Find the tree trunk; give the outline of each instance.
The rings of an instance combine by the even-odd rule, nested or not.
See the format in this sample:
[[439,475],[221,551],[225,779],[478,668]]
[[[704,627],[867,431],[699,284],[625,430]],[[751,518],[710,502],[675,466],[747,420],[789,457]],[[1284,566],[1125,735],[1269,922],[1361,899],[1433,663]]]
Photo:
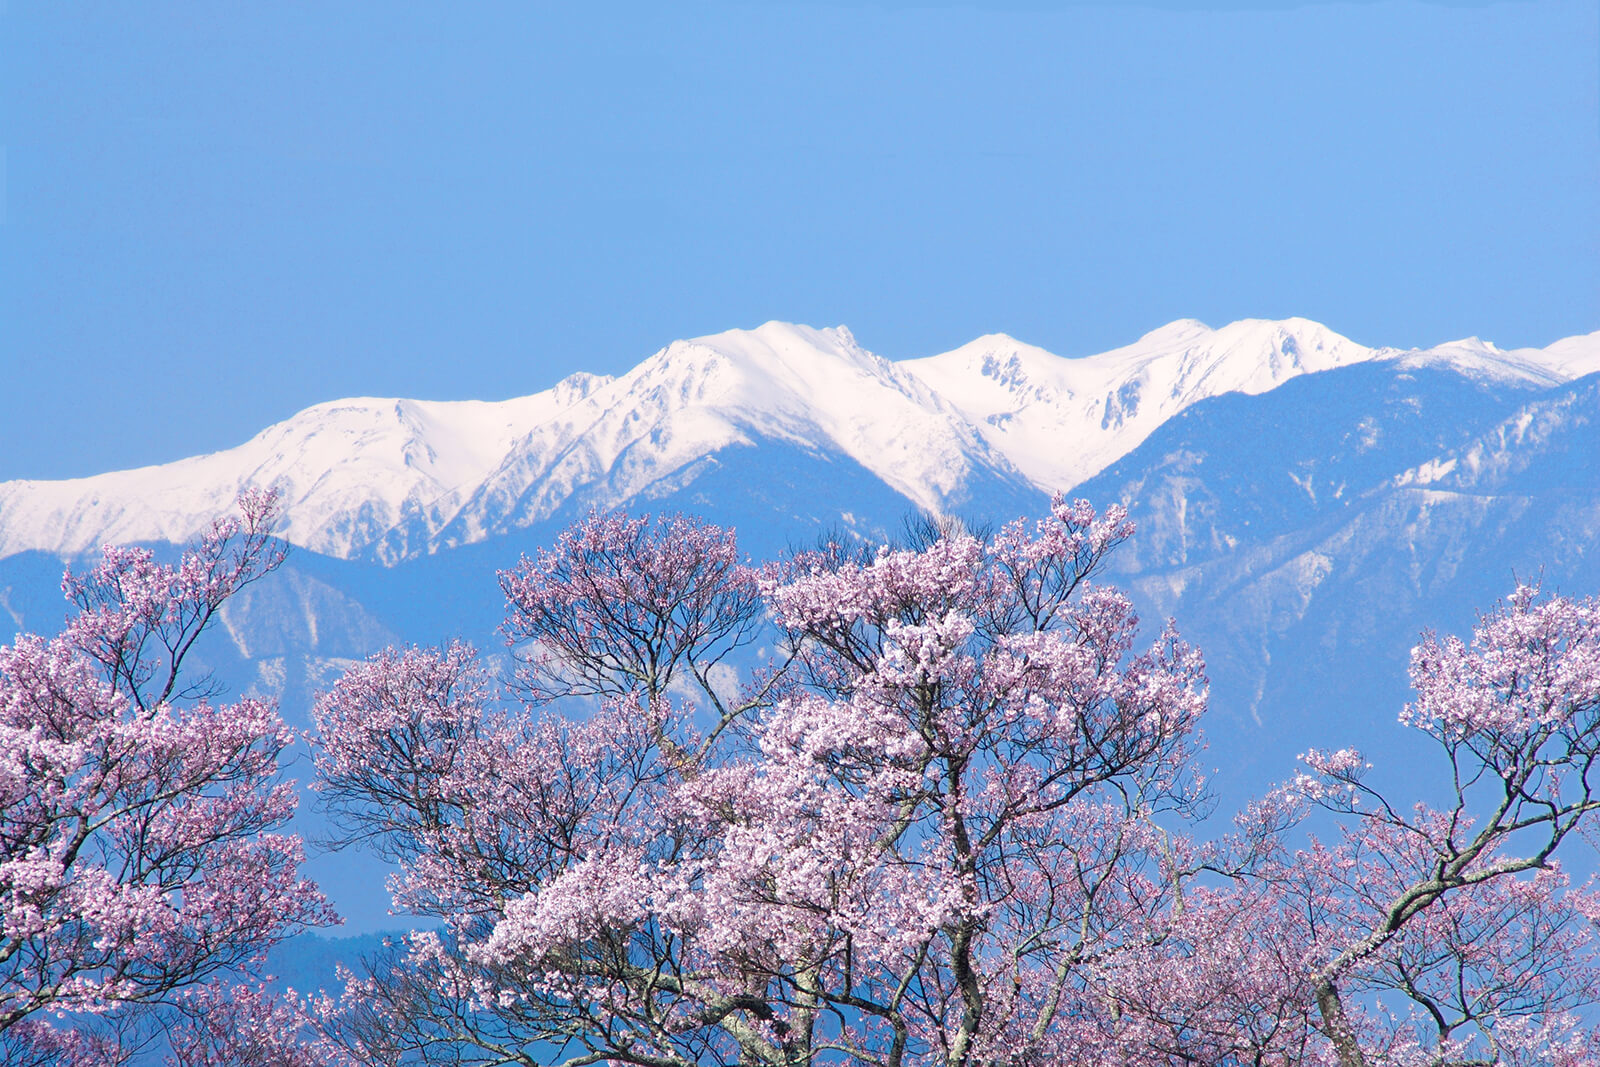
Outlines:
[[1354,1032],[1345,1014],[1338,990],[1331,980],[1325,979],[1320,981],[1316,989],[1316,999],[1324,1024],[1324,1031],[1335,1047],[1340,1067],[1369,1067]]

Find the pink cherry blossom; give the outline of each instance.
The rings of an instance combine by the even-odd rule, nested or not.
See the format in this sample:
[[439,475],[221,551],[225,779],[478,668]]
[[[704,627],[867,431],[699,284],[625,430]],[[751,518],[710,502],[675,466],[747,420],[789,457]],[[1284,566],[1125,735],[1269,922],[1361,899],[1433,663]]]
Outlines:
[[112,1062],[122,1055],[119,1037],[177,1009],[186,989],[237,968],[249,969],[265,948],[301,929],[334,921],[320,893],[295,873],[303,857],[298,837],[277,832],[294,812],[295,792],[277,776],[279,757],[294,738],[271,706],[254,699],[219,705],[197,694],[180,673],[185,657],[227,597],[279,565],[283,551],[267,534],[275,506],[271,494],[245,494],[242,519],[221,520],[173,566],[160,564],[145,550],[109,548],[89,574],[68,574],[62,584],[76,612],[57,638],[24,634],[0,651],[0,1035],[10,1062],[25,1062],[36,1052],[55,1063]]
[[[437,920],[348,977],[343,991],[287,1001],[235,999],[307,1048],[328,1063],[770,1064],[975,1065],[1237,1065],[1376,1067],[1595,1063],[1596,894],[1568,883],[1555,849],[1591,823],[1600,697],[1595,605],[1521,591],[1482,620],[1471,642],[1426,638],[1413,661],[1418,696],[1401,717],[1438,748],[1435,805],[1404,804],[1377,791],[1368,759],[1351,749],[1305,754],[1303,771],[1246,808],[1223,833],[1201,834],[1207,797],[1195,764],[1208,694],[1202,658],[1170,621],[1146,634],[1127,596],[1097,580],[1107,555],[1134,532],[1123,511],[1056,499],[1048,517],[979,539],[954,524],[932,525],[914,544],[853,551],[832,544],[758,568],[742,563],[732,534],[690,519],[593,516],[502,577],[518,674],[504,684],[466,648],[389,650],[352,669],[316,706],[318,790],[347,834],[400,864],[392,889],[395,909]],[[13,877],[48,882],[56,874],[44,858]],[[743,685],[715,676],[744,652]]]

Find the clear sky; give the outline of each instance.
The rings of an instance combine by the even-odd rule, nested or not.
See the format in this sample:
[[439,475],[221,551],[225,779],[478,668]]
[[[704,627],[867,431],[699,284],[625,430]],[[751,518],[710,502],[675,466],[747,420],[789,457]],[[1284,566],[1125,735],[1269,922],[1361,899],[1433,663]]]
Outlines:
[[385,5],[0,3],[0,478],[75,476],[224,448],[313,402],[351,395],[502,398],[543,389],[575,369],[617,373],[673,339],[778,319],[850,327],[865,346],[893,358],[931,354],[998,330],[1071,356],[1114,347],[1174,318],[1312,317],[1366,344],[1426,345],[1475,333],[1510,348],[1600,328],[1600,1],[1465,3],[914,3],[910,2]]

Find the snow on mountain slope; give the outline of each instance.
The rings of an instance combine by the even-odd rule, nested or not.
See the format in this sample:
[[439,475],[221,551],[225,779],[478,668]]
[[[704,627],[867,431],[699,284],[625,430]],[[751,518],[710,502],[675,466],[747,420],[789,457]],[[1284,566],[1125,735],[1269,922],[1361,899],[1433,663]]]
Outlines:
[[[1586,351],[1576,348],[1565,358],[1552,350],[1522,349],[1507,351],[1477,337],[1448,342],[1429,349],[1399,353],[1398,358],[1402,365],[1444,367],[1476,380],[1519,382],[1544,387],[1558,385],[1578,375],[1569,371],[1588,357]],[[1568,341],[1582,342],[1584,338],[1572,338]],[[1596,346],[1596,355],[1600,355],[1600,346]]]
[[1082,482],[1133,450],[1165,421],[1200,400],[1230,392],[1257,394],[1272,390],[1290,378],[1373,360],[1402,359],[1419,366],[1447,366],[1464,375],[1550,386],[1600,367],[1600,333],[1557,343],[1549,349],[1504,352],[1475,338],[1421,351],[1366,348],[1309,319],[1243,320],[1215,330],[1191,318],[1174,322],[1114,351],[1076,359],[1063,358],[1001,334],[987,335],[951,352],[900,364],[954,403],[990,442],[1041,488],[1063,490]]
[[696,462],[723,449],[774,439],[817,452],[839,452],[851,457],[919,508],[946,510],[977,477],[1020,478],[948,404],[894,364],[862,349],[844,327],[822,330],[770,322],[754,331],[735,331],[672,344],[518,441],[441,537],[444,545],[479,540],[500,525],[525,526],[545,519],[571,499],[602,508],[665,494],[692,476]]
[[268,428],[237,448],[167,464],[61,481],[14,481],[0,484],[0,557],[33,548],[69,556],[118,541],[183,541],[196,535],[212,517],[232,512],[239,490],[249,485],[273,485],[283,490],[286,518],[282,534],[292,542],[335,556],[355,556],[402,520],[415,516],[434,526],[442,525],[531,423],[545,420],[610,379],[576,374],[543,393],[498,403],[471,401],[449,402],[357,398],[318,404]]
[[1366,348],[1308,319],[1245,320],[1215,330],[1195,320],[1179,320],[1109,353],[1069,360],[997,333],[933,358],[892,363],[861,348],[844,327],[820,330],[780,323],[672,343],[617,379],[578,374],[541,393],[502,402],[439,402],[362,398],[315,405],[230,450],[164,465],[67,481],[0,482],[0,559],[31,548],[70,556],[112,541],[181,541],[193,536],[247,485],[278,485],[285,495],[287,539],[328,555],[393,562],[543,521],[564,508],[605,507],[658,498],[684,488],[722,450],[774,441],[818,455],[844,455],[919,508],[947,512],[982,486],[1030,484],[1044,490],[1069,489],[1128,453],[1167,420],[1199,400],[1229,392],[1263,393],[1296,376],[1382,358],[1447,367],[1463,375],[1547,386],[1600,369],[1600,332],[1539,349],[1504,352],[1475,338],[1423,351]]
[[1600,372],[1600,330],[1588,334],[1570,337],[1557,341],[1543,349],[1521,349],[1500,353],[1507,359],[1527,359],[1565,381]]
[[228,512],[239,489],[248,484],[277,485],[284,491],[288,540],[345,559],[368,553],[388,562],[537,522],[573,499],[602,508],[653,495],[689,476],[692,464],[722,449],[771,439],[850,456],[918,507],[940,510],[957,501],[974,476],[1024,481],[944,400],[890,362],[863,350],[845,328],[822,330],[771,322],[759,328],[673,343],[616,380],[577,375],[546,392],[499,403],[359,399],[317,405],[227,451],[159,466],[68,481],[0,483],[0,557],[33,548],[73,555],[109,541],[188,539],[212,516]]

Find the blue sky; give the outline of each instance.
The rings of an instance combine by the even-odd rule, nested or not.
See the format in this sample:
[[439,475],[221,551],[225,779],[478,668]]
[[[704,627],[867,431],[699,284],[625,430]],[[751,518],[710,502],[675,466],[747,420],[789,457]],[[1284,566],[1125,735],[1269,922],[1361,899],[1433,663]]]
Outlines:
[[1485,3],[946,3],[811,3],[368,5],[20,5],[0,7],[0,478],[74,476],[224,448],[310,403],[354,394],[497,398],[535,391],[578,369],[617,373],[672,339],[777,319],[851,327],[864,345],[894,358],[932,354],[998,329],[1070,356],[1110,348],[1172,319],[1307,315],[1367,344],[1424,345],[1475,333],[1510,348],[1600,328],[1600,2],[1572,0]]

